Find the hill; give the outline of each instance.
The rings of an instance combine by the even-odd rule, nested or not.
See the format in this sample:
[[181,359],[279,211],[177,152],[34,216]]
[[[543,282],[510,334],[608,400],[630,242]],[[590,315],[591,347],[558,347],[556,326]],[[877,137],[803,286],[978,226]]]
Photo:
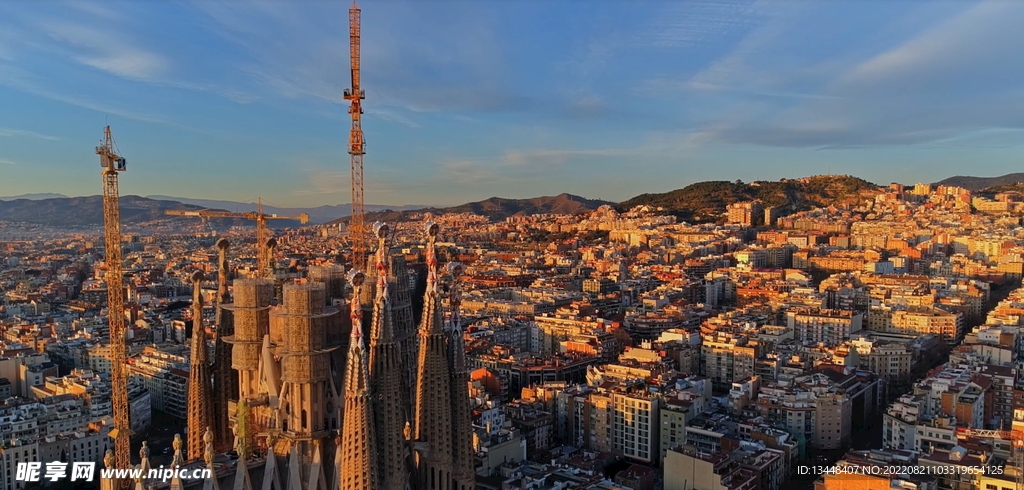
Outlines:
[[961,187],[973,191],[979,191],[994,187],[1010,185],[1024,182],[1024,173],[1012,173],[997,177],[956,176],[945,179],[936,183],[936,185],[943,185]]
[[[103,209],[102,196],[89,196],[68,198],[0,200],[0,221],[31,223],[59,227],[86,227],[103,225]],[[164,214],[165,210],[178,209],[193,210],[204,209],[203,207],[166,200],[159,200],[130,195],[120,197],[120,213],[122,223],[135,225],[160,220],[197,220],[190,217],[169,217]],[[239,219],[219,219],[210,221],[218,227],[253,225],[249,220]],[[298,226],[298,222],[289,220],[272,221],[268,224],[277,227]]]
[[[556,196],[548,196],[525,199],[511,199],[494,197],[481,201],[468,203],[457,206],[442,208],[431,207],[414,210],[397,210],[367,213],[367,222],[378,221],[406,221],[420,219],[423,213],[430,212],[435,214],[458,213],[472,213],[485,216],[492,220],[502,220],[508,217],[516,215],[551,214],[576,214],[594,210],[603,205],[614,205],[615,203],[598,200],[592,200],[564,193]],[[349,218],[344,218],[331,223],[346,222]]]
[[1024,183],[1016,183],[1012,184],[1008,184],[985,188],[979,191],[973,191],[975,194],[989,197],[993,197],[997,194],[1002,193],[1024,193]]
[[815,176],[800,179],[785,179],[778,181],[762,181],[749,183],[721,181],[698,182],[683,188],[664,193],[639,195],[618,205],[619,210],[626,210],[641,205],[660,207],[684,220],[703,221],[716,220],[731,203],[760,199],[766,207],[780,207],[794,212],[817,206],[855,203],[876,194],[879,188],[874,184],[852,176]]

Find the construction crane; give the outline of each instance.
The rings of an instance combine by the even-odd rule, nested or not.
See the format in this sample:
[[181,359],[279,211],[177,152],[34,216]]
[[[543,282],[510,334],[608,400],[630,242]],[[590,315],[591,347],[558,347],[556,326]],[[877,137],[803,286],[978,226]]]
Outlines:
[[363,156],[365,152],[365,143],[361,123],[362,108],[360,100],[365,99],[365,93],[360,86],[360,10],[354,0],[349,10],[350,32],[351,88],[344,91],[344,99],[351,102],[349,110],[352,122],[349,139],[349,152],[351,160],[351,190],[352,194],[351,215],[349,233],[352,251],[352,268],[361,270],[367,266],[368,237],[365,222],[363,170]]
[[165,214],[171,216],[182,216],[208,218],[234,218],[255,220],[257,227],[257,277],[269,277],[272,273],[272,250],[275,245],[270,242],[269,230],[266,225],[267,220],[289,219],[298,221],[303,224],[308,223],[309,218],[308,214],[304,213],[294,217],[279,216],[275,214],[267,214],[263,212],[262,201],[259,198],[256,212],[239,213],[223,211],[207,210],[166,210]]
[[105,260],[106,266],[105,281],[107,285],[108,303],[109,335],[111,351],[111,394],[113,406],[114,427],[109,434],[114,440],[114,467],[121,469],[131,468],[130,461],[130,431],[126,360],[127,355],[124,307],[125,292],[123,282],[123,268],[119,205],[118,174],[126,170],[126,160],[116,152],[110,128],[105,127],[103,143],[94,150],[99,157],[102,169],[105,240]]
[[1006,431],[1002,430],[988,430],[968,428],[957,428],[957,435],[965,437],[974,436],[974,437],[1000,439],[1011,442],[1012,448],[1012,458],[1015,469],[1015,474],[1016,490],[1024,490],[1024,430],[1019,430],[1020,425],[1018,421],[1013,421],[1013,430]]

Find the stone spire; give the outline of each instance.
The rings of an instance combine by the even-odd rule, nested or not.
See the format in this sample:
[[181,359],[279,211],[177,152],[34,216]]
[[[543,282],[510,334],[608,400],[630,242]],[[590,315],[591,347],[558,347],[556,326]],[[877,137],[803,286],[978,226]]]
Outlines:
[[365,277],[361,271],[353,270],[349,272],[349,281],[354,289],[351,301],[351,318],[352,324],[351,335],[344,379],[345,403],[341,448],[342,458],[339,474],[341,490],[377,490],[378,486],[376,457],[377,450],[367,356],[363,343],[362,320],[362,309],[360,303],[360,293]]
[[140,463],[137,469],[139,470],[135,476],[133,489],[138,490],[146,490],[151,487],[148,477],[149,472],[152,468],[151,463],[149,458],[150,454],[150,450],[148,446],[148,442],[144,440],[139,452],[140,458]]
[[[273,450],[267,452],[262,486],[262,490],[283,490],[284,488],[281,482],[281,478],[279,466],[278,457]],[[274,447],[275,442],[273,434],[268,437],[268,447]]]
[[233,446],[232,435],[229,423],[229,400],[238,398],[237,376],[231,368],[231,346],[223,339],[234,335],[233,312],[220,306],[231,303],[228,287],[229,272],[228,267],[227,254],[230,244],[228,240],[222,238],[215,243],[218,250],[218,286],[216,320],[216,336],[213,369],[214,373],[213,400],[213,428],[215,437],[214,446],[219,452],[226,451]]
[[[172,444],[174,451],[174,455],[169,468],[177,469],[184,465],[186,461],[183,451],[183,442],[180,434],[175,434]],[[169,486],[169,490],[184,490],[184,483],[180,477],[176,476],[171,479]]]
[[[214,463],[215,452],[214,443],[215,436],[211,428],[207,427],[206,431],[203,437],[204,445],[204,455],[203,457],[206,468],[210,471],[211,477],[204,480],[203,490],[219,490],[219,484],[217,476],[217,472]],[[237,463],[245,466],[246,461],[240,459]]]
[[415,445],[417,453],[415,462],[420,490],[449,490],[452,483],[452,432],[450,396],[451,390],[451,374],[449,369],[447,344],[444,330],[437,272],[438,264],[435,249],[435,244],[440,228],[436,223],[428,223],[426,229],[427,236],[426,257],[428,272],[422,319],[419,331],[419,347],[414,428]]
[[472,421],[468,384],[468,372],[460,311],[461,305],[461,293],[459,282],[464,269],[461,263],[453,262],[448,264],[448,270],[451,280],[449,296],[450,318],[450,325],[448,329],[448,355],[451,368],[451,387],[452,449],[453,473],[457,490],[472,490],[475,486],[475,481]]
[[405,408],[406,400],[403,388],[403,375],[402,354],[395,335],[389,286],[390,258],[388,242],[390,233],[389,226],[375,222],[374,231],[378,239],[375,268],[377,280],[370,333],[370,380],[376,391],[374,398],[374,410],[378,444],[377,466],[380,470],[380,488],[384,490],[405,490],[408,480],[406,449],[407,445],[404,430],[407,420]]
[[[120,490],[120,486],[117,480],[110,478],[100,478],[100,490]],[[103,461],[104,468],[109,469],[113,469],[116,463],[112,449],[107,449],[104,456]]]
[[[234,449],[238,457],[236,465],[236,473],[233,486],[233,490],[253,490],[253,486],[249,469],[248,464],[251,454],[250,420],[251,416],[251,412],[246,399],[240,399],[236,406],[236,421],[233,428],[233,433]],[[268,456],[267,466],[271,464]]]
[[212,419],[212,407],[211,403],[212,391],[210,384],[210,378],[206,338],[203,326],[203,310],[201,284],[205,275],[200,271],[195,271],[191,276],[193,287],[193,321],[187,406],[188,412],[188,460],[197,460],[202,458],[204,450],[203,435],[203,430],[211,425]]

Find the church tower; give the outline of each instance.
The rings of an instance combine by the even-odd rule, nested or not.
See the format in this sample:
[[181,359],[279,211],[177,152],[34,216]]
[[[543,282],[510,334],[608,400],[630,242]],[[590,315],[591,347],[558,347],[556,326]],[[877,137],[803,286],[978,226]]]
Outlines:
[[451,392],[450,397],[452,424],[452,448],[453,474],[456,490],[473,490],[475,486],[475,470],[474,465],[475,457],[472,445],[473,435],[471,424],[472,419],[468,386],[469,376],[465,353],[465,345],[460,315],[461,299],[459,281],[463,273],[463,265],[453,262],[448,264],[449,275],[451,279],[449,298],[449,304],[451,311],[448,332],[448,355],[451,368]]
[[393,295],[390,289],[390,255],[389,250],[390,229],[386,224],[376,223],[374,229],[378,242],[375,267],[377,280],[370,333],[370,378],[374,391],[374,410],[378,444],[377,464],[381,471],[379,475],[382,490],[404,490],[408,482],[407,451],[404,429],[407,421],[406,398],[403,388],[404,372],[403,358],[400,343],[396,340],[394,318],[391,304]]
[[341,435],[340,460],[338,471],[338,489],[343,490],[378,490],[377,439],[375,433],[373,398],[371,394],[367,353],[363,345],[362,322],[362,310],[359,293],[365,279],[364,273],[353,269],[349,274],[349,281],[353,287],[351,306],[352,325],[343,385],[345,396],[344,421]]
[[439,232],[439,225],[428,222],[426,251],[427,273],[427,286],[421,323],[419,331],[419,348],[414,427],[414,445],[416,452],[414,459],[419,490],[453,490],[452,437],[453,433],[450,397],[451,393],[451,374],[447,341],[443,326],[443,315],[437,274],[438,264],[435,249],[436,240]]
[[193,309],[191,349],[190,358],[190,373],[187,398],[188,456],[189,460],[197,460],[202,458],[205,451],[204,433],[213,420],[212,393],[211,379],[209,370],[208,355],[205,331],[203,324],[203,309],[201,284],[205,276],[202,271],[195,271],[191,277],[193,288]]

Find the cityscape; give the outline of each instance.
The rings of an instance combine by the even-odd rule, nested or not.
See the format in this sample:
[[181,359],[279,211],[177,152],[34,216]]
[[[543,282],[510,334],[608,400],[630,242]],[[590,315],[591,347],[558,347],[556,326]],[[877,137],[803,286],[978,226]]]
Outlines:
[[[59,142],[67,138],[1,126],[0,164],[0,489],[292,490],[1024,490],[1024,175],[998,158],[939,176],[943,163],[924,167],[905,183],[906,170],[851,165],[815,142],[821,161],[802,174],[737,165],[710,170],[683,166],[639,188],[625,175],[615,200],[593,198],[615,189],[616,178],[595,162],[592,175],[571,182],[558,176],[570,155],[552,151],[501,157],[509,175],[494,176],[473,165],[441,165],[457,186],[411,191],[395,206],[367,201],[391,195],[386,177],[404,170],[375,162],[376,147],[378,123],[420,124],[374,108],[380,19],[393,3],[328,3],[345,63],[345,87],[334,94],[335,168],[285,199],[278,188],[261,197],[268,174],[233,170],[220,191],[190,193],[173,180],[139,183],[135,168],[149,166],[144,124],[167,124],[165,120],[64,102],[107,115],[72,158],[90,165],[89,181],[52,174],[53,188],[32,186],[48,163],[25,169],[14,139]],[[745,26],[764,43],[760,24],[721,20],[781,8],[777,3],[696,1],[680,26],[699,31],[690,41]],[[223,13],[213,0],[199,7],[222,27],[253,12],[282,14],[290,3],[240,3]],[[979,0],[941,27],[1020,13],[1013,4]],[[495,184],[507,196],[476,200],[449,190]],[[106,4],[54,4],[116,20]],[[15,59],[12,38],[0,31],[0,71]],[[27,90],[0,74],[0,103]],[[619,151],[572,150],[572,157],[624,157]],[[543,186],[508,176],[540,171]],[[1003,147],[978,141],[978,159]],[[934,128],[936,144],[963,139]],[[77,58],[82,64],[109,71],[105,60]],[[62,23],[52,38],[83,34]],[[816,95],[771,93],[770,98],[815,99]],[[551,185],[566,185],[560,194],[536,197]],[[928,28],[920,39],[943,46]],[[697,150],[701,143],[688,138],[680,148]],[[11,19],[35,19],[15,7]],[[964,175],[993,169],[1002,176]],[[585,193],[588,179],[605,182]],[[912,133],[893,134],[883,147]]]

